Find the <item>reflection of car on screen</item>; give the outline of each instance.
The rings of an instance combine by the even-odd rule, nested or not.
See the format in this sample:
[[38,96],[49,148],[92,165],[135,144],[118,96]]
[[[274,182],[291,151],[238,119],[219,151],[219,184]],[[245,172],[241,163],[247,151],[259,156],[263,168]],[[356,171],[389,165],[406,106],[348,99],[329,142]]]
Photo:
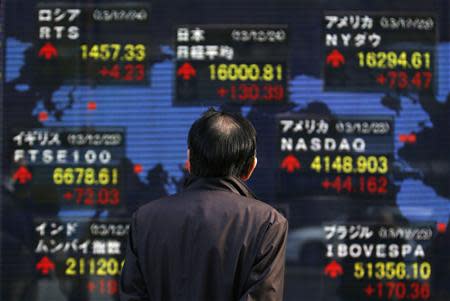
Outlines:
[[286,258],[287,262],[304,266],[323,266],[325,259],[325,246],[326,242],[323,227],[307,227],[293,230],[288,235],[286,251]]

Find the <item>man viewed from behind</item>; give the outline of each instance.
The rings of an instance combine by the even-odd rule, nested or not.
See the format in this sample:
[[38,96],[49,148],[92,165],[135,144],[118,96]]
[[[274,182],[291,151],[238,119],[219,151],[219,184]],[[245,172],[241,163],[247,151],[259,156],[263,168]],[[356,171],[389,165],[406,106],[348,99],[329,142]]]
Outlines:
[[122,271],[120,285],[120,300],[125,301],[150,300],[155,301],[166,301],[265,300],[283,300],[286,237],[288,225],[286,219],[272,207],[256,199],[244,182],[250,178],[256,166],[256,131],[250,122],[238,114],[220,112],[210,109],[194,122],[188,134],[188,154],[190,177],[186,180],[184,192],[148,203],[137,210],[132,217],[125,263]]

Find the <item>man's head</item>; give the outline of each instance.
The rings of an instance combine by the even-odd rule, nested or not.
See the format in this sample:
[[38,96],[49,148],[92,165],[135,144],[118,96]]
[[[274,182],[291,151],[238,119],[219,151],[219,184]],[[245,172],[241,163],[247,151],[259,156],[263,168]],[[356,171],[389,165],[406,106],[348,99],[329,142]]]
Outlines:
[[238,114],[214,111],[214,109],[209,109],[197,120],[193,124],[189,132],[188,139],[188,152],[190,167],[190,173],[196,176],[205,177],[214,177],[237,176],[246,181],[250,177],[256,165],[256,132],[252,124],[246,119]]

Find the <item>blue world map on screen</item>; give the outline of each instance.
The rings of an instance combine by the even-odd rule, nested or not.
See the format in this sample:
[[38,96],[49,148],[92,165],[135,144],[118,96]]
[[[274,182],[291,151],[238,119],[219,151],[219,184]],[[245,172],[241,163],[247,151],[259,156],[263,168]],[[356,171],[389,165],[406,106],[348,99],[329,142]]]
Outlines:
[[[66,108],[63,115],[59,118],[50,114],[48,120],[41,122],[44,127],[120,126],[126,128],[126,157],[134,164],[140,164],[144,171],[138,175],[143,184],[148,181],[147,173],[159,164],[163,166],[169,178],[177,180],[183,177],[183,165],[186,159],[186,145],[187,131],[192,123],[206,108],[201,106],[191,107],[175,107],[171,104],[174,93],[174,62],[169,58],[154,64],[149,73],[149,84],[145,86],[122,87],[106,86],[84,86],[62,85],[51,97],[56,108]],[[395,116],[395,137],[400,133],[419,133],[425,128],[432,129],[433,125],[429,115],[418,102],[408,97],[401,97],[401,108],[396,112],[382,104],[383,93],[324,92],[322,79],[300,74],[291,79],[289,85],[290,99],[295,105],[295,110],[303,108],[312,102],[323,102],[334,115],[365,115],[370,114]],[[434,222],[447,223],[450,215],[450,199],[437,193],[433,186],[426,183],[420,170],[415,170],[399,153],[405,144],[396,138],[394,156],[403,169],[417,173],[418,177],[406,177],[396,182],[399,187],[399,191],[396,196],[396,204],[402,215],[412,222]],[[25,65],[24,52],[33,45],[8,37],[6,45],[6,70],[5,75],[6,83],[10,83],[19,77],[21,68]],[[437,55],[440,59],[437,70],[438,77],[437,101],[443,103],[447,100],[450,89],[450,43],[440,43],[437,48]],[[26,91],[30,86],[23,78],[14,88],[18,91]],[[37,118],[39,112],[46,111],[42,101],[36,104],[32,118]],[[165,187],[168,193],[176,192],[176,186],[170,180]],[[95,100],[97,106],[96,110],[87,111],[87,103]],[[171,49],[167,46],[161,46],[162,52],[171,55]],[[241,112],[245,115],[249,113],[250,107],[243,107]]]

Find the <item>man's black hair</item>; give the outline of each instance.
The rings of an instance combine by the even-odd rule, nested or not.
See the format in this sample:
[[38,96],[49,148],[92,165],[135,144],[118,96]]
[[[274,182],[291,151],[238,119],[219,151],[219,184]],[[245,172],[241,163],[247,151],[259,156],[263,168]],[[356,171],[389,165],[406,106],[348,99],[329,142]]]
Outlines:
[[244,175],[249,171],[253,161],[253,157],[256,156],[256,131],[252,124],[247,119],[236,113],[220,112],[211,108],[192,124],[188,136],[188,146],[190,154],[190,166],[192,175],[203,177],[215,177],[238,176]]

